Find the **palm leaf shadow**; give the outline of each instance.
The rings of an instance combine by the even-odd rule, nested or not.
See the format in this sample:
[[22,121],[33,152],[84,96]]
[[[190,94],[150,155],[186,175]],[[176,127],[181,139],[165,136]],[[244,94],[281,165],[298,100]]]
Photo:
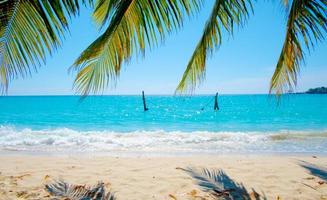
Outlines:
[[314,164],[304,161],[301,161],[300,160],[299,165],[307,170],[308,170],[308,172],[312,175],[320,178],[324,180],[325,181],[327,181],[327,168],[320,166],[318,166]]
[[199,185],[204,192],[208,192],[214,199],[233,200],[249,200],[253,199],[258,200],[265,200],[267,199],[264,193],[261,195],[257,193],[254,189],[250,192],[244,187],[242,183],[237,183],[227,175],[224,171],[220,169],[216,170],[211,170],[204,168],[200,169],[190,168],[185,169],[181,168],[177,168],[187,172],[191,177],[195,179],[197,184]]
[[114,200],[116,199],[113,194],[109,191],[107,194],[105,190],[104,183],[100,182],[96,185],[92,187],[87,186],[83,185],[77,185],[69,184],[64,181],[60,180],[53,183],[45,185],[45,190],[50,193],[50,195],[63,198],[66,200]]

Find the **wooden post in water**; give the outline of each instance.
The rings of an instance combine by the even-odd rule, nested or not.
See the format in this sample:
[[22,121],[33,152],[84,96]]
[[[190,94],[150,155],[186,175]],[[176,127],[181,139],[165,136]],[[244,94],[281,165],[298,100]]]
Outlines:
[[219,110],[218,101],[218,94],[217,92],[215,96],[214,109],[215,111]]
[[142,97],[144,109],[144,111],[147,111],[148,109],[146,106],[145,98],[144,91],[142,91]]

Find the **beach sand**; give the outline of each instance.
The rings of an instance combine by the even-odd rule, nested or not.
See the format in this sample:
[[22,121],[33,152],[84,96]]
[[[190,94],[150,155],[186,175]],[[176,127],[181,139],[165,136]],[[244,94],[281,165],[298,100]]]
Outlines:
[[249,192],[251,196],[255,196],[252,189],[263,196],[263,192],[267,199],[275,200],[279,198],[283,200],[298,199],[304,200],[315,199],[327,199],[327,170],[327,156],[291,155],[221,155],[215,156],[205,155],[201,156],[151,157],[124,157],[79,155],[67,156],[25,155],[0,155],[0,200],[21,199],[51,199],[50,195],[44,190],[44,185],[54,180],[62,179],[73,184],[82,184],[93,185],[102,180],[108,189],[114,192],[117,200],[146,200],[157,199],[161,200],[176,199],[212,199],[209,195],[201,190],[194,180],[185,171],[177,169],[190,167],[214,169],[222,169],[234,182],[242,183]]

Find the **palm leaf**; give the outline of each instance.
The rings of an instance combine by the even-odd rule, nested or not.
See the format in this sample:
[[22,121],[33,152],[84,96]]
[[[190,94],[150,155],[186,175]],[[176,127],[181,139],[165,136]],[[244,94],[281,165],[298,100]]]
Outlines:
[[107,87],[109,83],[115,83],[116,79],[119,75],[122,63],[129,60],[132,55],[144,54],[145,48],[147,47],[151,48],[159,43],[159,41],[164,39],[165,35],[181,26],[185,15],[191,14],[200,7],[201,0],[116,0],[97,0],[95,6],[94,18],[100,27],[104,27],[108,22],[109,24],[104,33],[85,50],[75,62],[71,69],[76,70],[77,74],[74,84],[74,86],[78,93],[86,95],[92,92],[95,93],[101,91]]
[[242,24],[248,16],[252,9],[251,0],[216,0],[213,7],[211,14],[205,26],[203,34],[189,62],[181,80],[177,88],[176,92],[183,92],[187,90],[193,91],[198,83],[201,83],[205,76],[205,72],[206,62],[208,56],[212,55],[213,51],[221,45],[222,39],[222,32],[225,31],[229,34],[233,34],[233,28],[235,24],[238,25]]
[[[79,1],[75,0],[2,0],[0,3],[0,84],[1,88],[6,90],[9,82],[11,79],[19,77],[24,77],[31,74],[31,71],[36,71],[39,66],[45,62],[47,52],[50,53],[60,45],[64,32],[68,27],[67,17],[74,15],[79,11]],[[85,0],[81,2],[86,4]],[[92,0],[88,0],[90,4]]]
[[106,194],[104,186],[105,185],[101,182],[99,183],[93,187],[89,187],[82,185],[72,185],[67,183],[63,181],[56,181],[55,183],[49,184],[45,186],[46,190],[53,196],[67,198],[65,199],[72,200],[115,200],[115,199],[114,195],[110,192]]
[[270,85],[270,92],[275,92],[280,94],[286,91],[293,90],[297,83],[297,79],[301,64],[304,62],[304,55],[303,46],[305,46],[309,51],[317,41],[321,41],[324,37],[324,34],[327,30],[327,0],[293,0],[289,13],[286,36],[282,50],[274,73]]

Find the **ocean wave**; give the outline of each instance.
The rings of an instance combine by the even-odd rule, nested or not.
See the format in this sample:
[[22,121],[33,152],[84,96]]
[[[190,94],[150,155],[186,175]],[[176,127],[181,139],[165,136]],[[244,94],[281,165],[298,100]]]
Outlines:
[[118,152],[173,153],[224,153],[235,152],[239,153],[254,152],[312,152],[327,153],[327,131],[289,131],[267,132],[222,132],[196,131],[192,132],[172,131],[168,132],[163,130],[151,131],[118,132],[112,131],[81,131],[65,128],[39,130],[27,129],[19,129],[12,127],[4,126],[0,126],[0,148],[3,150],[37,152],[92,152],[113,153]]

